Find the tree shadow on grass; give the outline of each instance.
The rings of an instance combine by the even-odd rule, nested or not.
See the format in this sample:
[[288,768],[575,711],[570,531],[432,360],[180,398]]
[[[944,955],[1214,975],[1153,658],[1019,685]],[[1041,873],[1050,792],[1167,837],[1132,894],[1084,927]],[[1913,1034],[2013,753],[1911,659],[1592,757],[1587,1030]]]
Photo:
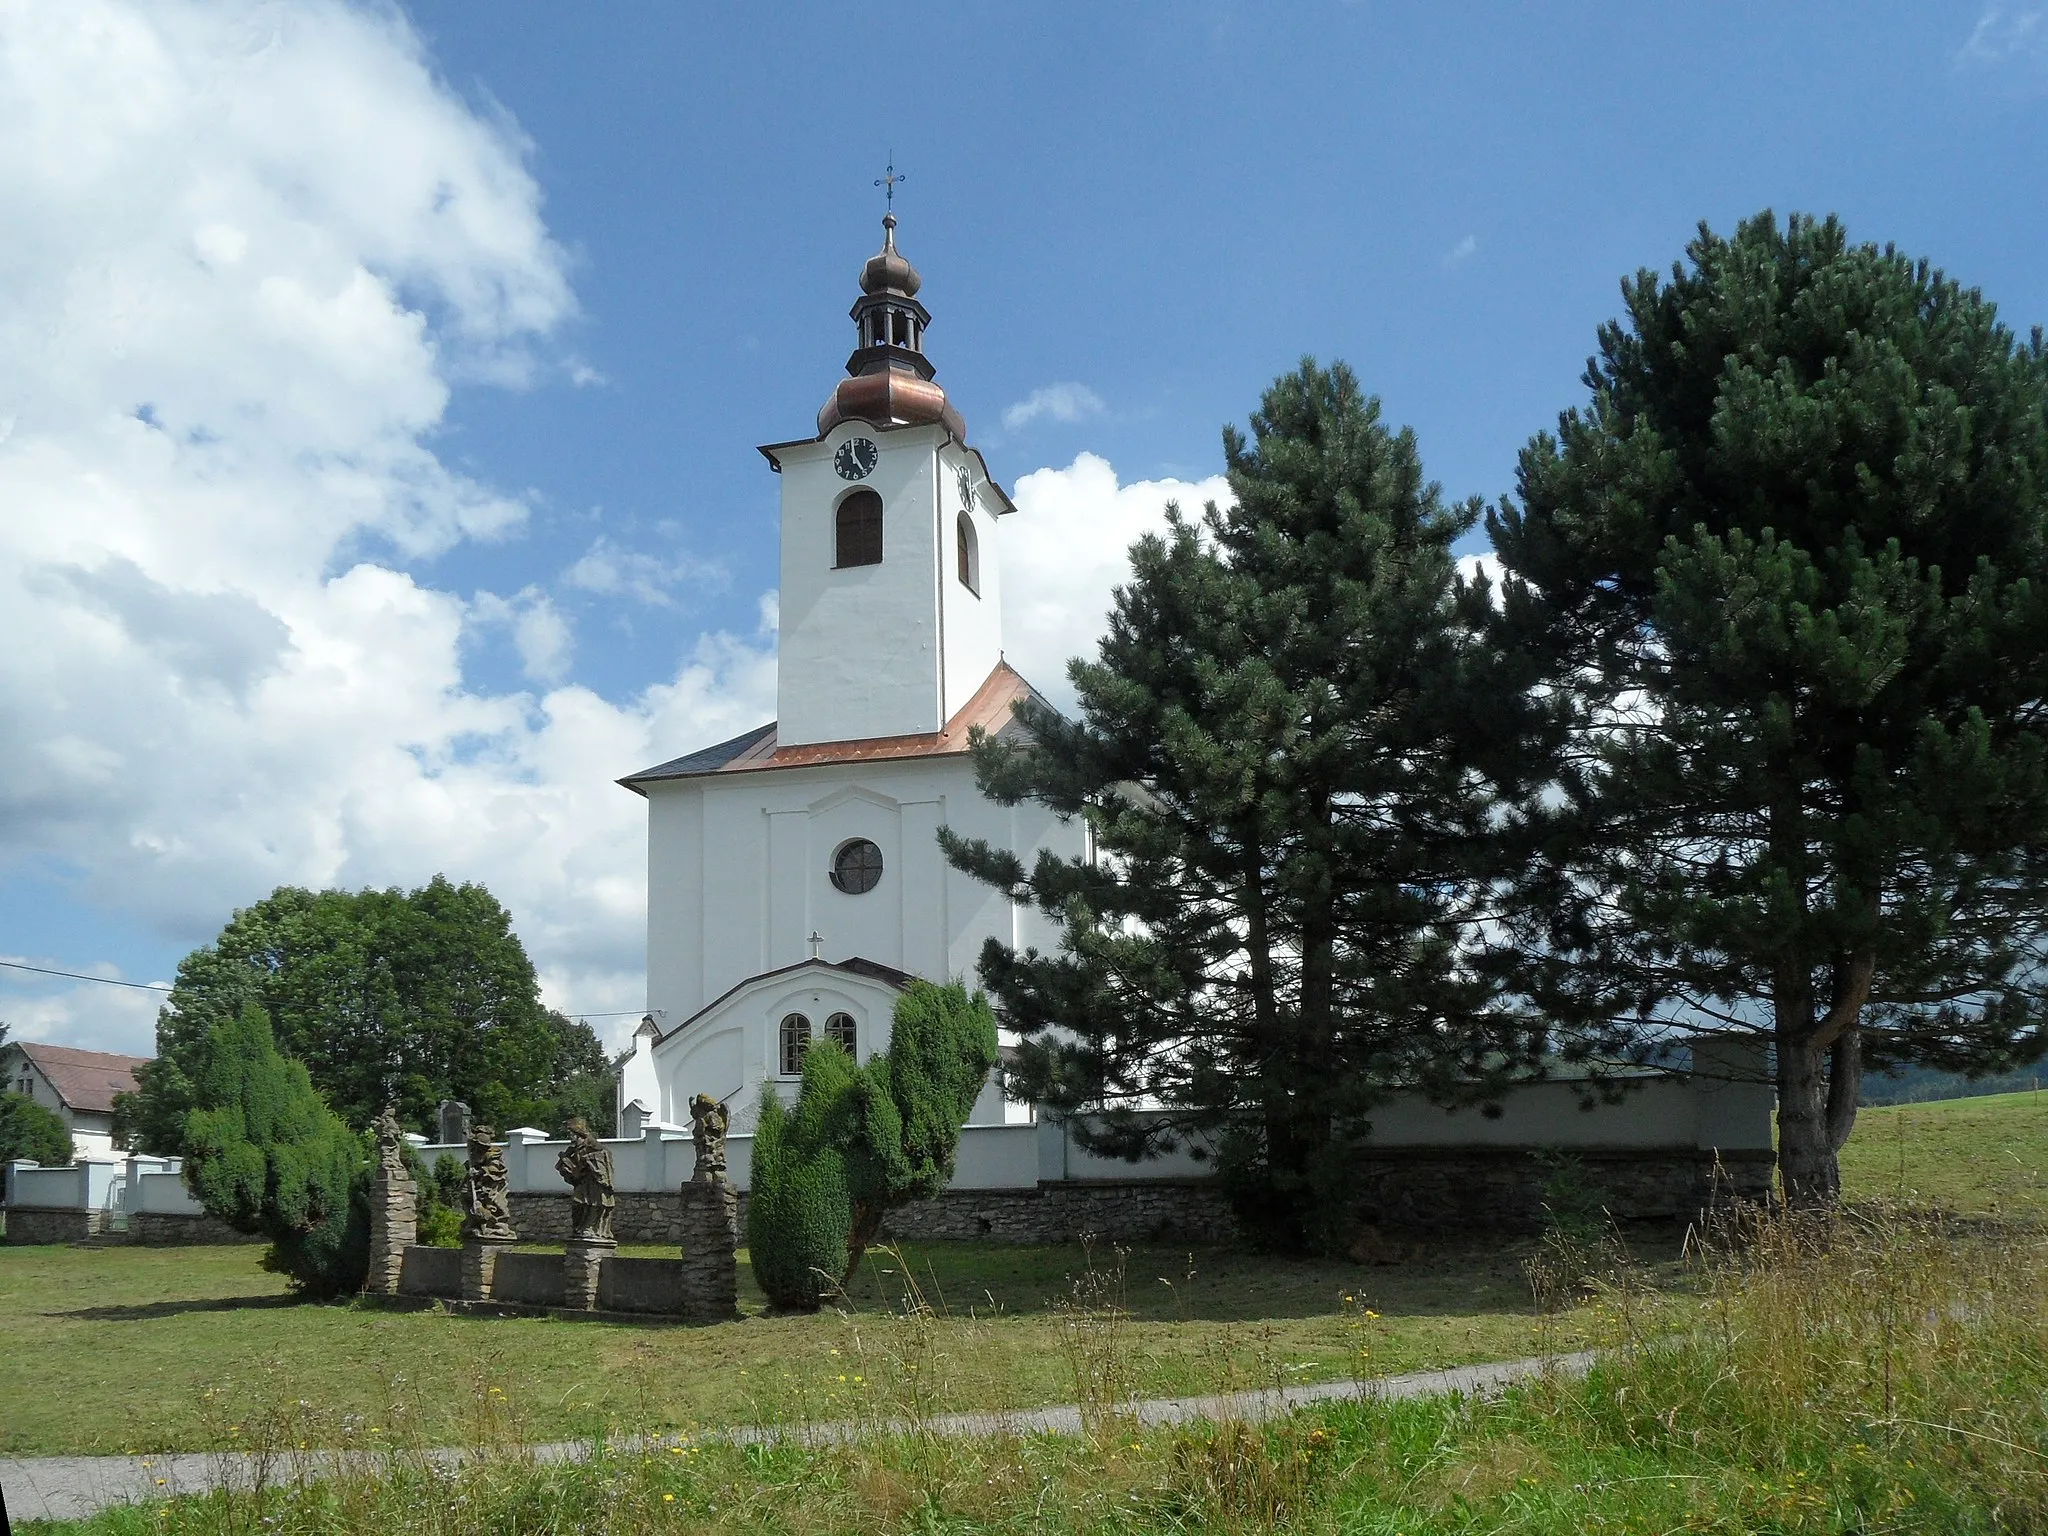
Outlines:
[[307,1304],[302,1298],[289,1294],[269,1294],[256,1296],[201,1298],[128,1305],[103,1305],[68,1311],[45,1312],[48,1317],[95,1321],[143,1321],[195,1313],[287,1308]]

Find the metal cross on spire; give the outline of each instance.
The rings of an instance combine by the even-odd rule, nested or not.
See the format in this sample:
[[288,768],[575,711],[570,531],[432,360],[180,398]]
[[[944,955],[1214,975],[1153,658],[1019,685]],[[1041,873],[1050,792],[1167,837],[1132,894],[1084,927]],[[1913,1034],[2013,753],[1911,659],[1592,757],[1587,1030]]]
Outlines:
[[893,164],[893,149],[890,154],[884,177],[876,179],[872,185],[885,188],[885,211],[893,214],[893,197],[897,186],[907,179],[907,175],[895,172]]

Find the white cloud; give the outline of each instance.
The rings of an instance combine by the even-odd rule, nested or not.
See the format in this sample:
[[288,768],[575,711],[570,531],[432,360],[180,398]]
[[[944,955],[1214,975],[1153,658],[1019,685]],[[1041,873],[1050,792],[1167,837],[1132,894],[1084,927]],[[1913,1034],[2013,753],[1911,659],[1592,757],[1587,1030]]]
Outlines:
[[1001,523],[1006,659],[1061,708],[1071,709],[1075,698],[1065,672],[1069,658],[1094,656],[1116,586],[1129,578],[1127,550],[1142,534],[1163,529],[1165,504],[1176,500],[1185,512],[1196,515],[1208,501],[1231,501],[1227,480],[1221,474],[1195,483],[1171,479],[1120,484],[1110,463],[1093,454],[1082,453],[1066,469],[1042,469],[1021,477],[1013,493],[1019,512]]
[[[518,529],[525,505],[450,468],[432,446],[456,382],[521,380],[561,366],[549,340],[574,307],[515,128],[469,109],[437,83],[399,13],[323,0],[77,0],[10,9],[0,44],[0,357],[0,874],[54,864],[78,872],[78,899],[189,944],[277,885],[418,884],[437,871],[486,883],[511,909],[552,1001],[597,1013],[644,1002],[645,806],[616,777],[765,722],[775,712],[775,594],[765,594],[755,634],[705,634],[670,678],[619,701],[572,682],[573,627],[541,587],[463,597],[407,572],[404,561]],[[1224,481],[1119,483],[1109,463],[1089,455],[1023,477],[1002,533],[1010,659],[1064,703],[1066,659],[1092,651],[1130,544],[1175,497],[1190,509],[1227,494]],[[9,983],[0,1011],[24,1035],[147,1051],[155,996],[85,983],[28,990]],[[718,567],[596,543],[563,579],[581,590],[665,603],[679,582],[722,580]],[[464,675],[465,635],[509,633],[532,687],[497,692]],[[1080,385],[1036,392],[1029,415],[1074,421],[1102,404]],[[94,969],[89,952],[26,959]]]
[[546,684],[559,682],[568,675],[574,649],[574,633],[569,620],[556,608],[550,596],[531,584],[510,600],[484,591],[471,600],[469,618],[477,627],[509,626],[525,675],[532,681]]
[[1995,3],[1986,7],[1955,57],[1959,67],[1994,68],[2023,55],[2040,54],[2048,44],[2048,27],[2044,27],[2044,13],[2038,9],[2017,9]]
[[652,606],[672,606],[671,588],[684,584],[711,587],[724,585],[727,576],[723,566],[684,555],[667,559],[644,551],[625,549],[602,535],[563,574],[563,580],[571,586],[600,595],[627,595]]
[[1063,382],[1039,387],[1023,400],[1006,408],[1001,417],[1004,430],[1011,432],[1019,431],[1042,418],[1070,424],[1103,413],[1105,406],[1101,398],[1083,383]]
[[1463,262],[1475,254],[1478,248],[1478,242],[1475,235],[1467,234],[1446,252],[1442,260],[1445,266],[1453,266]]
[[[773,710],[772,638],[707,635],[673,678],[621,703],[562,684],[574,637],[542,592],[468,602],[409,575],[398,562],[517,529],[526,507],[445,465],[431,446],[455,382],[530,378],[574,302],[515,128],[471,110],[438,83],[396,9],[258,0],[74,0],[62,6],[10,7],[0,41],[0,220],[8,232],[0,282],[0,787],[0,871],[55,860],[79,873],[79,898],[189,943],[277,884],[418,883],[438,870],[486,882],[509,906],[555,1000],[595,1011],[641,1001],[644,812],[615,776],[765,719]],[[147,1050],[151,996],[82,985],[30,994],[12,987],[3,1009],[21,1032]],[[462,675],[464,627],[504,622],[539,693],[493,693]]]

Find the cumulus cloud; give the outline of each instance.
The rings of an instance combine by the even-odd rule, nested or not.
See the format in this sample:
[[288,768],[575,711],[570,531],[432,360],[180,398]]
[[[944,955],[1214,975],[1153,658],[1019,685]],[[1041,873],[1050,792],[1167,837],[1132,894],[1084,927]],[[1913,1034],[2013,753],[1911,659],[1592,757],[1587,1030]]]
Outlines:
[[1475,254],[1478,248],[1478,243],[1475,235],[1467,234],[1446,252],[1442,260],[1445,266],[1453,266],[1463,262]]
[[[520,382],[558,365],[548,341],[575,304],[515,127],[447,92],[396,9],[255,0],[80,0],[11,10],[0,40],[0,206],[8,232],[0,285],[0,720],[0,870],[74,870],[80,898],[189,943],[277,884],[415,884],[439,870],[487,882],[510,906],[553,999],[585,1008],[634,1007],[641,999],[644,822],[639,802],[611,782],[621,772],[766,718],[774,706],[772,635],[707,635],[671,678],[619,702],[565,682],[574,646],[569,624],[540,590],[467,601],[408,572],[409,561],[518,530],[526,506],[441,461],[432,444],[455,385]],[[82,988],[10,994],[4,1009],[21,1033],[147,1050],[150,994]],[[463,676],[464,630],[506,624],[535,692],[491,692]]]
[[1023,400],[1007,407],[1002,414],[1002,424],[1006,431],[1017,432],[1043,418],[1062,423],[1071,424],[1102,413],[1106,407],[1100,397],[1086,385],[1074,382],[1062,382],[1039,387]]
[[1120,483],[1113,467],[1098,455],[1083,453],[1064,469],[1047,468],[1022,476],[1013,492],[1019,512],[1001,523],[1006,659],[1060,708],[1072,709],[1074,696],[1066,675],[1067,660],[1075,656],[1093,657],[1116,586],[1128,578],[1128,549],[1142,534],[1164,528],[1165,505],[1177,501],[1186,512],[1197,513],[1208,501],[1229,502],[1228,482],[1220,475],[1194,482],[1166,479]]
[[[507,595],[436,588],[428,556],[518,532],[527,506],[442,461],[434,448],[453,387],[574,374],[551,341],[575,305],[516,127],[449,94],[398,11],[323,0],[77,0],[12,10],[0,37],[0,356],[0,877],[74,879],[78,899],[189,945],[277,885],[416,885],[438,871],[485,882],[510,907],[551,1001],[593,1012],[644,1002],[645,808],[615,777],[760,724],[775,713],[775,595],[750,632],[704,634],[670,675],[623,699],[575,682],[576,632],[542,580]],[[1062,703],[1067,658],[1092,651],[1130,544],[1176,498],[1192,509],[1227,494],[1223,480],[1120,483],[1108,462],[1085,455],[1024,477],[1002,531],[1010,659]],[[146,1052],[157,995],[117,987],[8,985],[1,1012],[27,1037]],[[554,587],[667,604],[680,584],[723,580],[718,567],[597,541]],[[465,673],[464,659],[484,633],[510,637],[527,684],[493,689]],[[1079,420],[1102,403],[1081,385],[1036,391],[1017,420]],[[101,970],[93,953],[21,956],[32,963]]]

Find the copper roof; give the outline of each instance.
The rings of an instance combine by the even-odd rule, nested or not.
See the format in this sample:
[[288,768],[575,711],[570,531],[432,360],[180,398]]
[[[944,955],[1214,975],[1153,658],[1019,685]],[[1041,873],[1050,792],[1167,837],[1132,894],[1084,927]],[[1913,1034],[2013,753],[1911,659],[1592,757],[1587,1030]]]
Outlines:
[[963,754],[969,749],[969,733],[978,726],[991,735],[1022,734],[1013,719],[1016,705],[1024,698],[1042,699],[1027,681],[1004,661],[999,663],[982,685],[941,731],[779,747],[774,722],[743,735],[619,780],[620,784],[644,794],[644,783],[713,774]]
[[889,369],[842,379],[816,417],[820,437],[842,421],[857,419],[881,428],[905,425],[940,424],[964,443],[966,432],[963,418],[950,402],[942,386],[908,372]]
[[15,1040],[8,1045],[28,1059],[50,1084],[66,1107],[76,1112],[111,1113],[115,1093],[136,1091],[135,1070],[151,1059]]

